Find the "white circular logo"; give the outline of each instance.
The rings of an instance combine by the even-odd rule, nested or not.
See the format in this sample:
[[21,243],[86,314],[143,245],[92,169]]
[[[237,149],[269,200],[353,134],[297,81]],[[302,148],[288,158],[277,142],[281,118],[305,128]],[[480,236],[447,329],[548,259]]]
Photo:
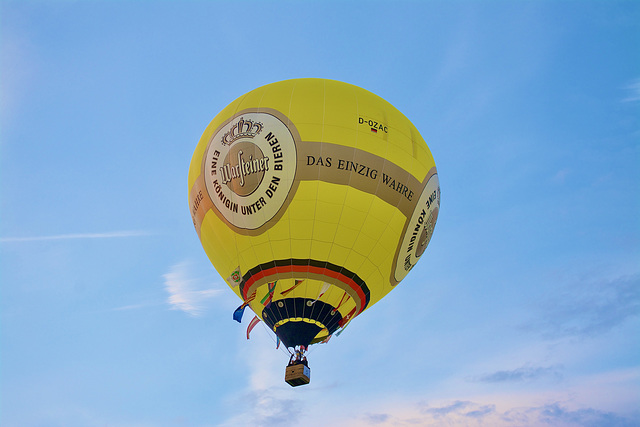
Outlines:
[[242,229],[257,229],[270,221],[278,212],[285,202],[294,181],[297,159],[295,140],[287,125],[273,114],[262,112],[245,112],[236,115],[218,130],[212,137],[206,150],[203,167],[207,191],[215,207],[230,224]]
[[400,282],[416,264],[428,245],[432,236],[439,210],[440,202],[440,190],[438,177],[435,173],[427,182],[421,194],[413,213],[402,241],[396,264],[394,275],[397,282]]

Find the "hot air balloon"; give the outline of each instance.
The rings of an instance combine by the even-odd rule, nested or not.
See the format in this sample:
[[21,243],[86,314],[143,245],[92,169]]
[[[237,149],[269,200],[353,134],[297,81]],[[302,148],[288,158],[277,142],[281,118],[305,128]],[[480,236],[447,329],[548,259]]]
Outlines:
[[217,271],[243,303],[233,315],[238,321],[247,305],[256,314],[249,327],[262,320],[285,346],[299,352],[287,368],[286,379],[292,385],[306,384],[309,379],[308,367],[300,362],[309,345],[325,342],[397,286],[421,258],[432,236],[440,205],[440,188],[434,160],[427,145],[414,125],[392,105],[376,95],[357,86],[332,80],[307,78],[288,80],[266,85],[251,91],[232,102],[209,123],[193,154],[188,177],[189,204],[194,226],[206,253]]

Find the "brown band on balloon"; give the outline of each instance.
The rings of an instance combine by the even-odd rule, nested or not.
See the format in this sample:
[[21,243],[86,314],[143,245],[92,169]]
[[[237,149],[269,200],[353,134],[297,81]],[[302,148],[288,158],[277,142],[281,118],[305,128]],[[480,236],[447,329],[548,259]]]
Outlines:
[[207,212],[213,208],[213,203],[210,198],[205,186],[203,175],[200,175],[196,180],[189,194],[189,204],[193,223],[199,238],[202,223]]
[[[263,233],[278,221],[294,196],[300,181],[312,181],[317,180],[330,183],[349,186],[378,197],[387,203],[398,208],[409,220],[414,210],[424,186],[431,174],[422,183],[411,174],[399,166],[377,155],[351,147],[328,143],[304,141],[297,143],[297,167],[295,179],[286,202],[274,218],[262,227],[255,230],[240,229],[230,224],[215,208],[206,190],[203,175],[198,178],[190,194],[191,198],[190,203],[196,229],[199,233],[201,223],[207,210],[212,209],[231,228],[239,234],[256,235]],[[194,216],[193,211],[194,204],[200,195],[207,202],[196,211],[202,216]]]
[[423,185],[413,175],[397,165],[377,155],[355,148],[336,144],[305,141],[298,145],[297,150],[298,154],[296,180],[317,180],[334,184],[347,185],[367,193],[375,195],[389,204],[396,207],[406,216],[410,218],[422,191]]

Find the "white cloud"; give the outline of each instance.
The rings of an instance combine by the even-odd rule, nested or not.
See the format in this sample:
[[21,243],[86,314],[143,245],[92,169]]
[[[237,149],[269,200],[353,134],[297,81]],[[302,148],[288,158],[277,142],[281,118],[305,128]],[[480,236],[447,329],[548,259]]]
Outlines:
[[138,237],[152,235],[148,231],[130,230],[128,231],[121,231],[98,233],[86,233],[66,234],[42,236],[12,237],[6,237],[0,238],[0,242],[4,243],[17,242],[33,242],[40,241],[59,240],[82,239],[94,239],[117,238]]
[[631,102],[640,101],[640,79],[636,79],[631,83],[627,86],[624,88],[628,91],[628,96],[622,100],[625,102]]
[[[244,396],[242,414],[222,425],[227,426],[254,425],[271,426],[296,424],[303,416],[305,424],[311,427],[328,425],[337,426],[494,426],[498,427],[550,425],[563,427],[613,425],[618,426],[636,426],[640,420],[640,414],[636,408],[638,368],[622,371],[609,372],[565,381],[562,385],[555,383],[540,387],[531,387],[529,383],[521,387],[506,386],[502,383],[483,383],[478,387],[464,384],[454,379],[431,385],[428,390],[408,392],[395,389],[375,396],[356,386],[344,384],[329,390],[311,385],[292,389],[282,383],[282,378],[263,389],[253,391]],[[261,355],[253,360],[254,367],[261,359]],[[529,369],[520,369],[516,372],[524,371],[529,375]]]
[[553,181],[556,183],[561,184],[565,183],[567,176],[569,176],[571,172],[568,168],[566,168],[559,170],[553,177]]
[[[289,426],[304,422],[307,425],[307,421],[302,419],[304,405],[293,395],[282,390],[274,389],[262,389],[244,393],[242,400],[243,404],[247,409],[236,416],[224,422],[221,426],[245,426],[252,425],[268,427],[283,426]],[[290,395],[289,399],[284,395]]]
[[546,367],[526,365],[512,370],[501,370],[471,378],[470,381],[477,382],[492,383],[515,382],[527,382],[543,378],[548,379],[560,380],[562,376],[559,368],[554,366]]
[[[284,382],[285,367],[288,361],[288,354],[282,345],[279,350],[275,349],[275,335],[261,322],[252,330],[250,341],[245,340],[244,333],[240,339],[238,359],[246,363],[247,378],[248,382],[246,388],[238,395],[230,398],[234,406],[242,409],[235,415],[219,425],[226,427],[256,425],[265,427],[288,426],[303,423],[310,425],[306,413],[307,406],[304,397],[313,392],[312,388],[305,386],[293,388]],[[246,328],[253,315],[253,313],[246,313],[242,324]]]
[[203,313],[207,300],[217,296],[223,292],[223,289],[203,288],[204,280],[197,278],[193,278],[190,269],[191,264],[187,262],[182,262],[172,266],[167,274],[163,274],[165,288],[169,294],[168,302],[172,309],[183,311],[193,316],[197,316]]
[[112,309],[112,311],[124,311],[135,310],[145,308],[152,306],[158,305],[160,303],[140,303],[138,304],[134,304],[117,307]]
[[[588,406],[577,405],[569,399],[557,399],[549,398],[543,401],[524,399],[519,402],[514,401],[514,396],[488,396],[487,400],[479,396],[472,400],[437,400],[430,402],[418,402],[408,398],[404,403],[394,402],[369,402],[368,408],[376,407],[376,412],[363,411],[362,415],[356,416],[341,413],[344,408],[332,408],[332,412],[312,418],[317,422],[310,423],[311,426],[329,425],[342,426],[492,426],[500,427],[548,425],[564,427],[612,425],[621,426],[635,426],[639,420],[638,414],[623,414]],[[352,411],[357,411],[358,404],[351,399]]]
[[0,116],[5,126],[16,114],[24,100],[28,99],[38,67],[34,58],[34,47],[25,31],[14,23],[13,25],[6,25],[11,23],[11,19],[7,19],[4,23],[2,46],[0,50],[0,60],[2,64],[2,72],[0,106]]

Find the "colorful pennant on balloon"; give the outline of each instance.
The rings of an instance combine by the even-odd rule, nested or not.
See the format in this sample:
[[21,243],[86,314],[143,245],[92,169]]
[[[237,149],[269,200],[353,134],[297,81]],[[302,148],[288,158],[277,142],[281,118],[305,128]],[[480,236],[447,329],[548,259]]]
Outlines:
[[242,319],[245,308],[249,305],[250,302],[254,300],[256,296],[256,292],[254,291],[247,299],[247,300],[234,311],[233,315],[233,319],[240,323]]
[[317,301],[324,295],[331,285],[328,283],[324,282],[319,295],[318,296],[313,302],[314,303]]
[[335,314],[341,306],[343,303],[347,301],[349,297],[347,293],[345,291],[337,307],[336,307],[332,310],[332,314]]
[[265,306],[266,306],[271,303],[275,289],[277,281],[273,281],[275,282],[268,283],[268,293],[262,298],[261,303]]
[[322,287],[320,293],[316,299],[317,300],[321,298],[327,291],[331,285],[328,283],[324,282]]
[[254,317],[248,326],[246,335],[248,340],[250,336],[250,333],[255,326],[261,321],[259,317],[258,319],[258,316],[254,316]]
[[355,312],[356,308],[355,306],[347,315],[340,320],[339,325],[340,327],[344,328],[346,324],[350,321]]
[[246,308],[246,304],[244,303],[236,309],[233,314],[233,319],[237,321],[240,324],[243,316],[244,310]]
[[284,296],[291,292],[301,284],[305,281],[296,279],[295,282],[295,284],[290,288],[286,290],[281,292],[281,295]]
[[310,303],[313,304],[317,301],[324,295],[331,285],[328,283],[324,282],[320,292],[316,299],[315,300]]

